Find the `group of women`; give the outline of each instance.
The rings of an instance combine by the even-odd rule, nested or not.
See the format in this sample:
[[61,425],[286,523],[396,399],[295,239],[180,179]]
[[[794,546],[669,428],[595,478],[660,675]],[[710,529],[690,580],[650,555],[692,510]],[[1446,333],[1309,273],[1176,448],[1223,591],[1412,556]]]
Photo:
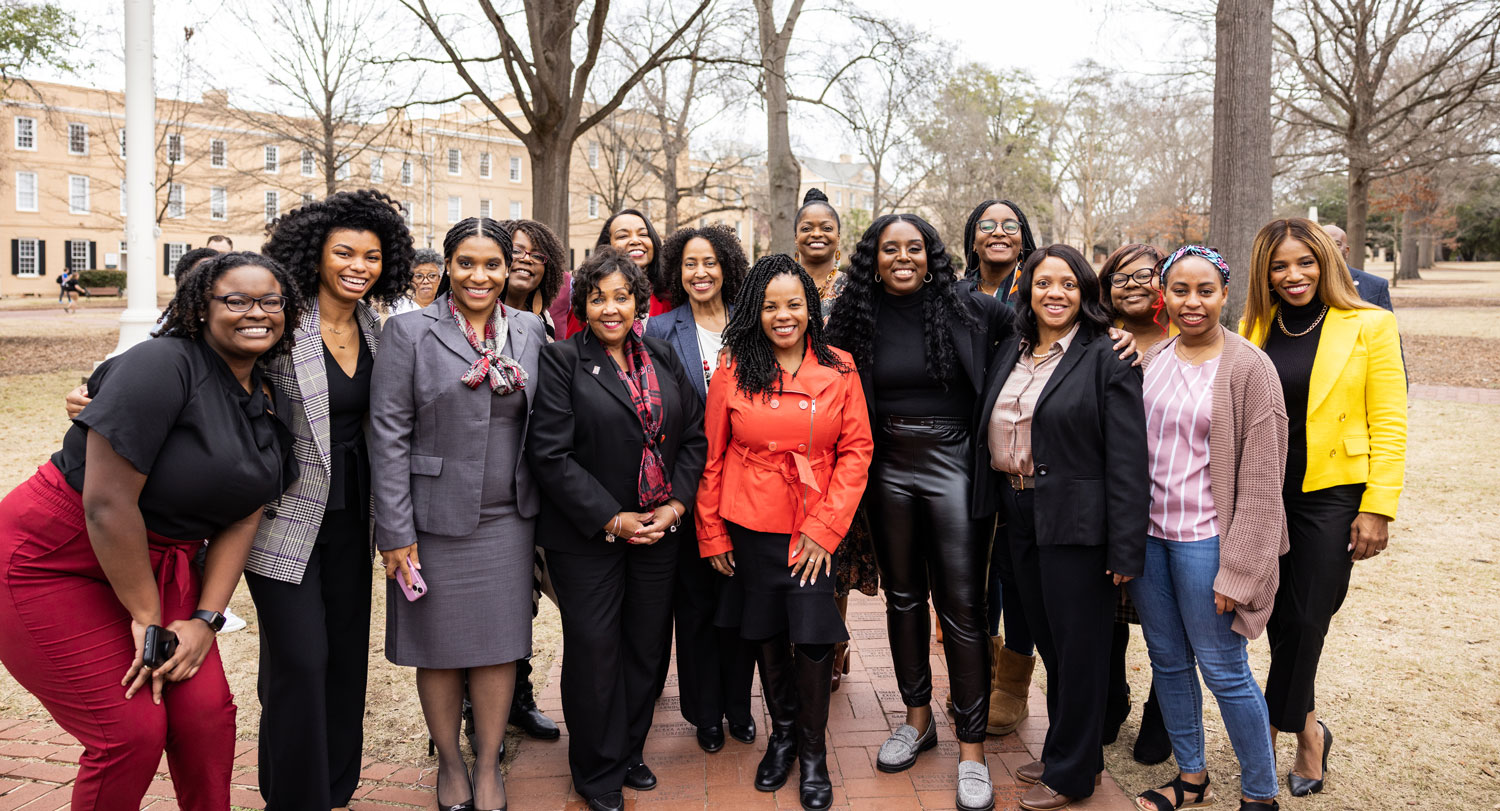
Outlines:
[[[1099,275],[1076,249],[1036,245],[1019,205],[994,199],[977,205],[963,233],[965,279],[933,226],[911,213],[877,217],[843,263],[838,212],[815,190],[795,216],[797,253],[750,261],[730,230],[686,227],[663,241],[639,210],[611,216],[586,262],[564,275],[561,242],[541,223],[468,218],[448,231],[440,253],[414,251],[396,202],[363,190],[307,204],[276,221],[262,252],[215,255],[184,276],[156,338],[104,364],[70,401],[78,411],[60,451],[0,504],[0,660],[85,747],[73,800],[77,808],[136,808],[165,749],[184,809],[227,808],[235,713],[213,641],[239,573],[246,571],[260,624],[260,786],[270,810],[345,807],[358,783],[374,551],[388,574],[385,656],[411,668],[438,763],[436,797],[442,809],[503,809],[502,744],[507,719],[540,738],[559,734],[530,698],[531,623],[542,592],[556,599],[563,623],[562,694],[573,786],[594,810],[623,808],[623,790],[656,787],[645,746],[675,624],[682,713],[707,753],[758,737],[749,697],[757,664],[770,725],[755,787],[775,792],[798,770],[800,805],[819,810],[833,803],[825,740],[830,698],[847,663],[842,596],[884,585],[892,660],[907,712],[876,758],[881,771],[903,772],[936,745],[928,604],[935,605],[951,686],[960,809],[994,807],[983,739],[1019,726],[1037,653],[1047,670],[1049,725],[1040,760],[1019,769],[1027,810],[1059,809],[1095,791],[1107,734],[1117,720],[1122,591],[1145,632],[1160,715],[1180,775],[1136,800],[1144,811],[1194,807],[1212,800],[1195,665],[1217,699],[1241,764],[1241,809],[1276,809],[1275,733],[1297,734],[1292,794],[1320,791],[1333,738],[1316,713],[1314,682],[1324,637],[1356,561],[1383,550],[1403,479],[1405,387],[1393,318],[1360,303],[1336,247],[1312,222],[1276,220],[1257,235],[1242,338],[1219,326],[1231,269],[1212,248],[1126,246]],[[1269,630],[1273,660],[1264,695],[1248,668],[1246,641]],[[473,765],[459,746],[468,714]],[[401,311],[381,326],[376,306]]]

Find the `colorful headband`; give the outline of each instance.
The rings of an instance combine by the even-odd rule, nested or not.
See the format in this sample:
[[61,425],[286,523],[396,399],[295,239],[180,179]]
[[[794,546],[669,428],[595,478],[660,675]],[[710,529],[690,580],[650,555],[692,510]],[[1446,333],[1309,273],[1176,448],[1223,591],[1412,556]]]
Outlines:
[[1190,255],[1205,259],[1216,267],[1226,288],[1229,284],[1230,270],[1224,259],[1215,249],[1198,245],[1186,245],[1179,248],[1164,261],[1160,274],[1161,287],[1166,288],[1168,273],[1173,264],[1186,255]]

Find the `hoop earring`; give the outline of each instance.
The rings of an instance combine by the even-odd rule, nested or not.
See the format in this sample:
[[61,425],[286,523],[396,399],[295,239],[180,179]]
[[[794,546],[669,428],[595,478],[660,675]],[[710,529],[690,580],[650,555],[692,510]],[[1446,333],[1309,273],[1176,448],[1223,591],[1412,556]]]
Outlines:
[[834,263],[833,264],[833,271],[837,272],[840,266],[841,262],[841,251],[836,250]]
[[924,279],[924,284],[930,284],[933,280],[933,276],[930,271],[925,274]]

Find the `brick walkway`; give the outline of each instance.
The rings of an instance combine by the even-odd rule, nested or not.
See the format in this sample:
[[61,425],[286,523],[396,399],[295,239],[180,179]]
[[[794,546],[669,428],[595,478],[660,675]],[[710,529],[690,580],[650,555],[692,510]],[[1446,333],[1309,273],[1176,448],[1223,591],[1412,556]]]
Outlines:
[[1413,399],[1477,403],[1484,404],[1500,404],[1500,389],[1493,389],[1473,387],[1443,386],[1418,384],[1410,387],[1409,396]]
[[[828,762],[835,790],[835,807],[854,811],[898,809],[953,809],[955,797],[957,745],[948,715],[938,714],[940,744],[906,773],[889,775],[874,769],[874,757],[892,727],[904,719],[904,708],[895,683],[881,600],[856,593],[850,599],[851,671],[831,701]],[[661,785],[651,793],[626,790],[627,809],[669,811],[680,809],[798,809],[796,768],[786,787],[774,794],[757,792],[752,785],[769,725],[756,681],[753,704],[760,732],[754,745],[746,746],[730,739],[721,752],[709,756],[698,748],[692,727],[679,716],[675,668],[658,707],[645,754]],[[0,810],[52,811],[67,805],[81,746],[51,722],[0,720]],[[572,811],[586,807],[572,791],[566,759],[566,726],[560,742],[522,741],[512,756],[507,785],[512,811]],[[383,811],[434,807],[434,761],[424,759],[421,765],[366,762],[352,811]],[[1027,787],[1014,780],[1013,771],[1036,757],[1046,730],[1045,700],[1034,687],[1031,697],[1031,717],[1012,735],[990,738],[985,745],[999,811],[1013,811]],[[239,741],[231,797],[236,808],[263,809],[257,786],[255,742]],[[1102,786],[1089,801],[1073,804],[1080,811],[1128,811],[1134,807],[1107,773]],[[158,811],[177,808],[164,761],[142,807]],[[562,723],[558,663],[538,701],[543,710]],[[932,646],[934,707],[941,707],[947,694],[948,678],[940,647]]]

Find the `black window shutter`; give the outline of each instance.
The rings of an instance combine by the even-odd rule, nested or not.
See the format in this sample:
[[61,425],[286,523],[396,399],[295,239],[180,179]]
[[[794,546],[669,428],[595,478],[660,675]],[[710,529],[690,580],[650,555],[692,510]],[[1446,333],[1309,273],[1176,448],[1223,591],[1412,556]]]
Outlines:
[[164,276],[171,276],[171,267],[169,254],[164,243],[162,247],[163,271]]
[[96,249],[96,241],[89,241],[88,246],[88,261],[89,269],[93,269],[97,268]]
[[64,240],[64,268],[65,272],[71,268],[71,250],[72,240]]
[[43,277],[47,276],[45,257],[46,257],[45,244],[45,240],[37,240],[37,258],[39,275]]
[[19,239],[13,239],[10,241],[11,271],[12,275],[19,275]]

